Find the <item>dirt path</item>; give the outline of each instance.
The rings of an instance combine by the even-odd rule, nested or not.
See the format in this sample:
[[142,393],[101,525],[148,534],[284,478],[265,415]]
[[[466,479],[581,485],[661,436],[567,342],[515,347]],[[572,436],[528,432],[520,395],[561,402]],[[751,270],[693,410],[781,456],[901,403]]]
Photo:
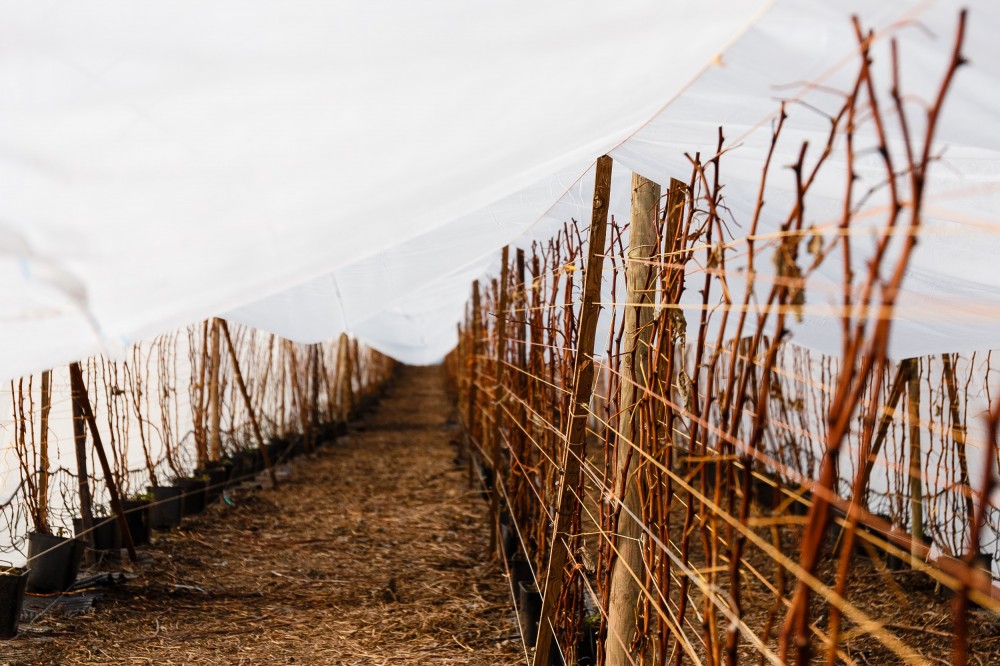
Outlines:
[[504,579],[487,560],[488,535],[482,519],[487,507],[466,485],[463,469],[456,468],[450,438],[457,436],[440,368],[402,368],[383,401],[346,436],[313,458],[293,462],[290,479],[279,491],[235,492],[233,508],[220,504],[185,523],[181,531],[163,535],[146,551],[152,559],[136,567],[137,578],[106,593],[95,612],[72,619],[50,614],[26,629],[18,639],[0,644],[0,664],[517,664],[522,659]]

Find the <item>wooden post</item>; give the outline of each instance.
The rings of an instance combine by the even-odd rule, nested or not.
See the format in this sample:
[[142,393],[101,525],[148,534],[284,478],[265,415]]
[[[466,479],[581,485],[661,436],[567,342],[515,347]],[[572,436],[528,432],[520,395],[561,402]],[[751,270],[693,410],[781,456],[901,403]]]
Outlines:
[[631,663],[630,645],[636,628],[636,607],[639,601],[641,587],[636,577],[642,574],[643,558],[640,542],[642,527],[631,515],[642,515],[638,487],[639,454],[634,451],[636,416],[640,400],[640,387],[646,385],[648,374],[648,356],[654,300],[650,264],[658,249],[657,224],[661,186],[633,172],[629,246],[626,264],[626,303],[624,309],[624,334],[622,350],[622,378],[620,388],[620,410],[617,441],[617,480],[620,484],[624,509],[620,512],[615,540],[617,555],[614,561],[609,590],[608,628],[605,652],[607,666],[622,666]]
[[578,344],[574,360],[574,380],[571,399],[571,414],[567,425],[566,446],[561,465],[562,475],[553,528],[549,560],[544,583],[543,600],[533,662],[533,666],[548,666],[553,636],[552,622],[557,601],[561,593],[567,556],[566,540],[572,536],[567,532],[579,507],[574,493],[581,476],[581,466],[587,422],[594,381],[594,347],[599,316],[611,181],[612,159],[603,155],[597,162],[587,261],[579,325]]
[[502,248],[502,263],[500,285],[499,310],[496,314],[497,349],[495,377],[493,395],[493,417],[494,427],[490,455],[494,481],[491,493],[491,503],[490,507],[491,523],[490,555],[499,555],[498,541],[499,519],[499,492],[502,466],[500,458],[502,430],[500,424],[502,413],[501,404],[506,358],[506,324],[508,315],[509,293],[508,283],[509,279],[509,245]]
[[857,499],[863,506],[868,507],[866,498],[869,480],[875,462],[888,432],[896,408],[905,388],[911,377],[915,374],[917,358],[903,359],[898,365],[894,376],[879,425],[862,472],[862,476],[858,486],[861,490]]
[[[525,283],[526,275],[525,253],[523,249],[517,248],[515,262],[516,270],[514,295],[512,301],[511,312],[512,322],[515,328],[514,338],[516,342],[516,362],[518,370],[512,379],[515,393],[520,398],[513,407],[517,423],[525,426],[529,423],[526,402],[529,398],[527,374],[528,370],[527,351],[527,292]],[[511,461],[515,454],[523,465],[526,462],[524,458],[527,445],[527,438],[524,427],[514,427],[510,434],[514,449],[511,454]],[[512,507],[517,505],[518,499],[524,491],[526,480],[523,470],[516,473],[511,472],[509,488],[510,500]]]
[[134,545],[125,516],[116,482],[106,456],[98,428],[88,396],[87,390],[79,363],[75,362],[69,365],[71,384],[71,389],[91,431],[95,450],[103,471],[109,492],[111,507],[117,518],[121,533],[122,540],[127,550],[131,561],[136,563],[137,557]]
[[39,461],[38,480],[38,521],[41,526],[48,526],[48,520],[49,454],[48,450],[49,418],[51,407],[52,388],[51,383],[52,370],[44,370],[41,376],[41,402],[40,425]]
[[311,389],[311,417],[308,448],[309,452],[313,450],[318,446],[319,418],[319,396],[320,378],[319,345],[315,344],[311,346],[311,363],[312,367],[311,378],[312,384]]
[[291,377],[292,391],[292,402],[293,410],[297,408],[299,425],[298,430],[304,438],[308,436],[308,408],[303,390],[300,381],[298,366],[298,357],[296,353],[294,343],[289,340],[285,340],[285,347],[290,360],[289,365]]
[[967,456],[967,426],[963,421],[959,409],[959,399],[955,367],[950,354],[942,354],[943,374],[949,398],[949,410],[951,421],[952,438],[956,447],[960,474],[959,479],[962,486],[962,493],[964,498],[966,515],[970,526],[975,516],[975,507],[972,495]]
[[352,379],[356,377],[359,394],[364,397],[363,393],[366,388],[362,372],[363,368],[362,369],[359,342],[356,338],[351,341],[351,368],[354,372]]
[[918,558],[921,554],[924,547],[923,513],[922,459],[920,417],[920,380],[919,365],[915,363],[914,371],[910,374],[907,385],[907,414],[909,442],[910,507],[911,511],[911,553],[914,558]]
[[220,385],[220,366],[221,360],[219,330],[219,318],[213,318],[210,327],[210,356],[209,389],[209,448],[208,455],[210,461],[219,461],[221,457],[221,416]]
[[[523,370],[527,370],[527,348],[526,344],[527,336],[527,299],[525,254],[523,249],[518,248],[516,252],[516,269],[517,291],[519,298],[518,304],[521,310],[520,314],[514,317],[516,325],[517,355],[518,366]],[[519,373],[519,376],[523,377],[523,373]]]
[[260,429],[258,421],[255,415],[252,403],[244,382],[235,348],[226,321],[219,318],[219,325],[227,343],[233,368],[233,372],[240,392],[244,400],[265,466],[269,474],[274,489],[278,487],[277,479],[270,456]]
[[[86,448],[86,426],[85,419],[77,392],[74,388],[71,392],[71,399],[75,452],[77,465],[78,487],[80,502],[81,519],[87,544],[92,547],[86,550],[87,562],[92,564],[94,560],[93,545],[93,531],[92,497],[89,484],[89,475]],[[71,381],[71,386],[75,383]]]
[[469,353],[469,371],[470,383],[468,397],[468,406],[466,426],[469,452],[469,475],[470,485],[474,483],[475,468],[473,451],[475,444],[477,431],[476,424],[476,414],[478,395],[478,388],[479,358],[481,331],[481,314],[480,285],[477,279],[473,284],[472,301],[471,342]]
[[322,378],[322,383],[325,388],[326,394],[326,398],[325,417],[328,423],[334,423],[336,419],[335,391],[332,380],[333,376],[327,364],[327,352],[322,343],[318,345],[318,355],[320,371]]
[[341,333],[338,343],[338,378],[340,410],[341,417],[345,425],[349,420],[353,410],[352,387],[352,373],[350,359],[350,342],[346,333]]

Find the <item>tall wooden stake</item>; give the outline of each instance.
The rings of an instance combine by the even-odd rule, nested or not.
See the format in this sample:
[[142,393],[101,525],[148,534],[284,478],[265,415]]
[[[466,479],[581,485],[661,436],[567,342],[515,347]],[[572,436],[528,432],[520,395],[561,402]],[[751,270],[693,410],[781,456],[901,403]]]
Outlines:
[[870,476],[877,458],[879,454],[900,399],[911,377],[916,374],[916,358],[909,358],[901,361],[898,365],[886,400],[885,407],[868,456],[862,471],[862,476],[859,486],[862,490],[857,499],[863,507],[867,507],[867,492]]
[[910,375],[907,387],[907,414],[909,437],[909,466],[910,488],[911,528],[912,537],[911,546],[911,552],[914,558],[919,556],[923,547],[923,497],[921,434],[919,409],[920,405],[920,376],[918,364]]
[[502,248],[502,263],[500,285],[499,310],[496,314],[497,318],[497,346],[496,369],[493,396],[493,434],[490,455],[494,481],[491,494],[491,504],[490,508],[491,526],[490,551],[491,555],[498,555],[499,505],[500,483],[502,468],[500,457],[502,432],[500,425],[502,413],[501,404],[506,358],[506,325],[508,314],[509,290],[508,286],[509,276],[509,245]]
[[478,396],[479,368],[479,356],[481,340],[481,314],[480,285],[478,280],[473,282],[472,301],[471,340],[469,355],[470,370],[469,371],[470,381],[467,418],[466,424],[468,440],[469,456],[469,474],[470,486],[474,481],[475,472],[473,450],[475,446],[477,432],[476,423],[476,412]]
[[342,421],[346,424],[350,419],[353,408],[352,384],[353,380],[350,359],[350,342],[346,333],[341,333],[338,343],[338,378],[340,413]]
[[356,378],[359,394],[364,397],[363,392],[365,388],[364,378],[362,372],[362,367],[359,343],[358,339],[352,339],[350,348],[352,352],[351,359],[351,367],[354,372],[352,379]]
[[72,391],[90,429],[95,449],[104,474],[110,497],[111,507],[117,518],[121,533],[122,540],[132,562],[138,561],[134,544],[130,533],[121,502],[118,488],[106,456],[98,428],[89,399],[87,390],[79,363],[73,362],[69,367]]
[[967,427],[959,410],[959,398],[955,368],[950,354],[942,354],[943,374],[949,398],[949,410],[951,421],[952,438],[957,451],[961,486],[965,504],[965,512],[970,525],[975,518],[975,507],[972,495],[967,456]]
[[221,416],[220,385],[220,366],[221,362],[219,328],[219,318],[213,318],[210,327],[210,357],[209,390],[209,446],[208,455],[210,461],[219,461],[221,457]]
[[633,449],[636,421],[641,387],[646,385],[648,374],[648,358],[654,302],[650,260],[658,253],[657,224],[660,194],[660,185],[634,173],[632,180],[632,199],[626,269],[626,304],[624,310],[624,330],[617,453],[618,480],[623,490],[623,507],[619,516],[615,545],[617,557],[614,561],[609,590],[608,630],[605,652],[607,666],[622,666],[632,662],[630,646],[636,627],[636,610],[641,590],[638,579],[643,569],[643,558],[640,543],[643,528],[631,515],[642,516],[638,484],[638,473],[641,463]]
[[314,344],[311,348],[311,379],[312,383],[311,390],[311,411],[310,428],[308,440],[308,449],[311,451],[315,449],[318,444],[319,420],[319,399],[320,377],[320,367],[319,344]]
[[236,351],[226,321],[219,318],[220,328],[226,340],[233,368],[233,372],[239,389],[245,403],[264,463],[270,477],[273,489],[278,487],[277,479],[258,421],[254,412],[253,405],[243,379]]
[[292,402],[293,410],[297,407],[299,424],[298,430],[303,436],[308,437],[308,407],[304,389],[300,383],[298,367],[298,357],[295,351],[294,343],[289,340],[285,340],[285,347],[290,360],[289,365],[291,377],[292,390]]
[[71,396],[74,439],[77,467],[78,489],[80,500],[81,519],[87,544],[92,548],[86,549],[87,563],[94,563],[93,542],[93,531],[92,496],[89,484],[89,475],[86,448],[86,423],[79,397],[74,389]]
[[51,370],[47,370],[42,373],[41,380],[41,405],[38,486],[38,521],[41,526],[48,526],[48,521],[49,454],[48,447],[49,416],[51,408],[52,387],[51,378]]
[[565,567],[568,555],[566,544],[571,535],[567,532],[579,508],[574,491],[579,482],[586,429],[594,382],[594,348],[600,308],[603,261],[606,249],[606,236],[611,184],[612,160],[607,155],[597,159],[594,197],[589,239],[588,254],[579,324],[579,336],[574,362],[574,380],[571,399],[571,414],[567,427],[567,445],[561,466],[563,473],[559,491],[549,559],[545,580],[533,666],[548,666],[553,636],[552,622],[557,601],[561,593]]

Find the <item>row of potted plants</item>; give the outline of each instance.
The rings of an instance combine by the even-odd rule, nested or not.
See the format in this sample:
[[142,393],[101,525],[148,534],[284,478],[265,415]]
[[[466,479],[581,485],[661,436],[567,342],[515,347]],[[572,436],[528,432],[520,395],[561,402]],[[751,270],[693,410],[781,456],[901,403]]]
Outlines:
[[[510,583],[514,596],[519,626],[526,646],[534,647],[537,637],[543,598],[538,586],[539,581],[537,569],[533,560],[527,558],[512,518],[508,512],[501,511],[499,523],[499,541],[506,563]],[[595,609],[585,608],[581,621],[575,653],[577,666],[591,666],[597,663],[597,641],[600,625],[600,616]],[[550,666],[563,666],[562,656],[558,650],[552,650],[550,654]],[[480,478],[486,479],[480,472]]]
[[[88,539],[84,537],[83,520],[74,518],[74,537],[33,530],[28,536],[27,565],[21,568],[0,561],[0,638],[11,638],[16,635],[25,593],[55,594],[69,590],[75,582],[89,541],[94,552],[101,557],[115,561],[120,555],[122,536],[117,519],[104,508],[99,507]],[[126,497],[122,503],[127,525],[134,544],[140,546],[150,544],[152,530],[170,530],[179,526],[183,517],[199,514],[222,495],[226,488],[252,478],[264,470],[264,458],[260,449],[241,449],[219,461],[210,462],[189,477],[175,478],[170,485],[148,487],[146,492]],[[281,462],[305,453],[307,444],[303,435],[293,435],[282,438],[272,438],[266,447],[272,463]],[[347,431],[341,423],[321,424],[317,436],[317,442],[330,441]]]

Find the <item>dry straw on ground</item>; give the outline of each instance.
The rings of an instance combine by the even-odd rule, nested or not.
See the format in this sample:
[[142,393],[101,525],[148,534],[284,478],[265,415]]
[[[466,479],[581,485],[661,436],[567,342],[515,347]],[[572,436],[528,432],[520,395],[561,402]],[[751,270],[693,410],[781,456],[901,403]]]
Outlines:
[[159,536],[135,570],[136,578],[106,594],[94,613],[71,619],[49,614],[0,647],[0,663],[25,664],[512,664],[524,660],[504,579],[487,557],[486,506],[467,485],[463,470],[455,466],[449,440],[456,433],[448,423],[451,407],[444,393],[439,369],[403,369],[386,398],[348,435],[313,458],[293,462],[290,479],[280,489],[233,492],[233,507],[220,504],[186,523],[181,531]]

